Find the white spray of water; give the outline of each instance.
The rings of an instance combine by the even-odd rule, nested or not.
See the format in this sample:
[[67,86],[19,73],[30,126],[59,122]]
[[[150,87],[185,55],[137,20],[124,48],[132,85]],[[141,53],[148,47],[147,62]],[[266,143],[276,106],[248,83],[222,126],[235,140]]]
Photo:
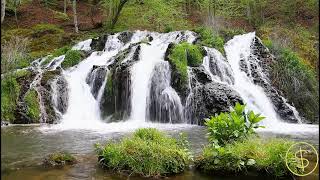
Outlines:
[[235,36],[232,40],[228,41],[225,46],[225,50],[228,61],[234,73],[234,78],[235,80],[234,85],[234,89],[239,92],[240,95],[243,99],[246,104],[247,102],[247,108],[252,110],[258,112],[267,117],[262,123],[266,125],[267,124],[274,124],[279,122],[277,114],[274,109],[272,103],[265,93],[262,87],[254,84],[252,78],[247,76],[245,72],[240,69],[240,60],[243,59],[249,66],[248,58],[251,53],[251,49],[250,47],[255,37],[255,33],[253,32],[247,34]]
[[[141,46],[140,61],[133,65],[131,70],[132,90],[132,108],[131,113],[130,120],[135,121],[142,122],[146,121],[147,98],[149,94],[150,90],[150,80],[152,76],[152,73],[156,64],[164,60],[164,55],[169,43],[174,42],[178,42],[184,39],[191,42],[195,39],[194,35],[189,31],[187,31],[184,36],[179,32],[175,32],[164,34],[154,33],[150,33],[154,40],[148,44],[142,44]],[[170,93],[173,91],[168,91],[165,93]],[[172,93],[171,97],[176,97]]]

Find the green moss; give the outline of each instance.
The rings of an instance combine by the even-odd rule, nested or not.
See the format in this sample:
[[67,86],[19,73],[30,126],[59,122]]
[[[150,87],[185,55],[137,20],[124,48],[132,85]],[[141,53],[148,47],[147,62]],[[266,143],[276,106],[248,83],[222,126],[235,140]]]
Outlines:
[[82,55],[81,51],[75,50],[70,50],[66,53],[64,61],[61,64],[62,68],[66,69],[67,68],[71,67],[79,63],[83,57],[83,53]]
[[66,14],[58,11],[54,11],[53,9],[54,17],[54,18],[60,20],[65,21],[70,20],[69,16]]
[[16,110],[18,98],[20,93],[21,86],[18,81],[21,78],[25,78],[30,77],[32,73],[30,71],[26,70],[17,70],[17,71],[6,74],[1,78],[1,119],[4,120],[9,121],[13,124],[15,119],[14,115],[14,111]]
[[53,58],[58,57],[65,54],[70,50],[71,50],[71,47],[69,46],[64,46],[62,47],[58,49],[57,49],[48,56],[47,59],[42,62],[41,65],[46,65],[52,61],[52,59],[55,59]]
[[45,84],[49,82],[47,81],[49,81],[56,77],[60,72],[59,70],[55,70],[53,71],[45,71],[42,75],[41,84]]
[[[239,141],[232,144],[228,144],[226,147],[222,147],[218,148],[207,147],[203,150],[203,154],[195,162],[197,169],[209,173],[218,173],[222,174],[229,173],[245,173],[252,172],[256,171],[266,173],[270,175],[279,177],[283,176],[287,176],[291,174],[286,165],[286,159],[285,159],[287,151],[294,142],[288,140],[280,139],[268,139],[268,140],[252,137],[243,141]],[[298,169],[297,162],[292,161],[288,161],[288,165],[293,169]],[[289,152],[288,155],[289,159],[295,157],[293,153]]]
[[4,31],[3,32],[1,38],[2,42],[4,40],[10,40],[13,36],[28,37],[32,35],[32,30],[30,29],[18,28],[16,29],[12,29]]
[[64,30],[55,25],[51,24],[38,24],[32,27],[33,32],[32,33],[32,34],[34,37],[38,37],[45,34],[60,34],[64,33]]
[[108,95],[111,96],[113,93],[113,86],[112,73],[108,73],[107,79],[106,90]]
[[67,152],[57,152],[50,154],[45,158],[43,163],[44,163],[45,166],[59,166],[70,165],[76,163],[76,158],[69,153]]
[[1,79],[1,119],[4,120],[12,122],[14,121],[14,112],[16,108],[17,104],[17,99],[19,95],[20,91],[20,87],[16,79],[13,75],[7,75],[7,76]]
[[123,139],[118,143],[111,142],[102,147],[98,144],[96,148],[98,153],[100,164],[105,167],[117,171],[121,171],[148,177],[156,177],[183,172],[187,168],[191,158],[189,153],[185,147],[180,146],[177,140],[169,137],[155,129],[151,128],[146,129],[140,129],[135,132],[132,137]]
[[223,38],[217,33],[212,30],[212,29],[204,27],[200,27],[194,30],[194,31],[200,35],[200,45],[210,47],[215,48],[221,52],[223,55],[224,53],[224,38]]
[[174,69],[178,72],[180,80],[180,87],[181,87],[188,82],[188,77],[187,66],[198,66],[202,64],[203,56],[201,48],[199,46],[190,44],[186,42],[182,43],[174,46],[170,51],[170,53],[168,57],[169,58],[169,62],[172,64]]
[[33,89],[32,89],[28,91],[25,96],[24,99],[27,106],[27,114],[33,121],[34,122],[39,122],[40,116],[40,107],[38,97],[38,93]]

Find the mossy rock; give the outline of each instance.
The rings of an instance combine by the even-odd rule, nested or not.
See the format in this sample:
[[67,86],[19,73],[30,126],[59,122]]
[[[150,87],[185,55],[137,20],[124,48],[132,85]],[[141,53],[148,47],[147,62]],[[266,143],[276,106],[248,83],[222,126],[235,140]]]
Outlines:
[[29,85],[33,76],[33,74],[28,70],[17,70],[19,71],[12,72],[8,74],[3,75],[3,77],[1,77],[1,119],[13,123],[16,121],[15,112],[17,108],[17,104],[20,98],[24,96],[25,93],[29,87]]
[[57,152],[50,154],[45,157],[43,161],[43,165],[46,167],[62,167],[66,165],[71,165],[76,163],[77,161],[75,157],[69,153],[67,152]]
[[34,122],[40,122],[40,108],[38,94],[35,89],[30,89],[26,94],[24,98],[25,102],[27,106],[27,114],[33,121]]
[[65,69],[69,68],[70,67],[77,65],[84,57],[85,56],[83,52],[78,50],[70,50],[65,54],[65,58],[64,60],[61,64],[61,67]]
[[166,52],[165,58],[170,64],[172,68],[172,79],[171,84],[172,86],[178,93],[182,98],[183,102],[187,94],[188,88],[188,66],[195,67],[196,67],[202,64],[203,59],[205,52],[200,46],[191,44],[186,42],[182,42],[184,43],[176,44],[169,44],[168,48]]

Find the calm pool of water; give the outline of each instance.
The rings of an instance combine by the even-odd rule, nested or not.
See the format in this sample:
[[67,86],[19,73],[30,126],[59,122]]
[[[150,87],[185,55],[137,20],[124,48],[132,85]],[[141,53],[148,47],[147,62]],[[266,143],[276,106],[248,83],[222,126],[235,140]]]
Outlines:
[[[117,180],[128,179],[123,175],[114,174],[101,169],[97,164],[97,159],[94,153],[94,144],[99,143],[103,144],[108,140],[118,140],[122,137],[130,134],[131,132],[109,132],[100,133],[95,131],[83,130],[44,131],[42,127],[40,126],[10,126],[1,128],[1,178],[8,180],[20,179],[27,180],[74,179]],[[187,133],[191,146],[192,151],[196,155],[200,153],[202,148],[207,144],[206,131],[204,127],[195,126],[175,127],[161,129],[173,136],[177,136],[181,132]],[[41,162],[44,156],[55,151],[67,151],[75,155],[79,161],[77,164],[59,169],[49,169],[41,167]],[[263,176],[261,177],[248,176],[242,177],[223,177],[203,175],[191,170],[185,173],[167,178],[176,180],[189,179],[205,180],[210,179],[222,180],[237,179],[271,179]],[[289,135],[279,134],[272,132],[259,132],[260,136],[264,138],[273,137],[284,137],[299,141],[309,142],[318,148],[319,135],[318,132],[309,134],[299,135],[293,134]],[[302,179],[306,180],[318,178],[319,171],[318,170],[311,175]],[[139,177],[130,177],[130,179],[144,179]]]

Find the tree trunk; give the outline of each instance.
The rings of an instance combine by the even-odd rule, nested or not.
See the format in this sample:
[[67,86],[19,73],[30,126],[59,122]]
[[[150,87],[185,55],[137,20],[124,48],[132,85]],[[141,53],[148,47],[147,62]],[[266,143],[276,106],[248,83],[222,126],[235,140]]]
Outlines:
[[75,32],[78,33],[78,22],[77,18],[76,5],[76,0],[73,0],[73,8],[74,20]]
[[4,20],[5,14],[5,12],[6,0],[1,0],[1,25]]
[[64,12],[66,15],[67,7],[67,0],[64,0]]

